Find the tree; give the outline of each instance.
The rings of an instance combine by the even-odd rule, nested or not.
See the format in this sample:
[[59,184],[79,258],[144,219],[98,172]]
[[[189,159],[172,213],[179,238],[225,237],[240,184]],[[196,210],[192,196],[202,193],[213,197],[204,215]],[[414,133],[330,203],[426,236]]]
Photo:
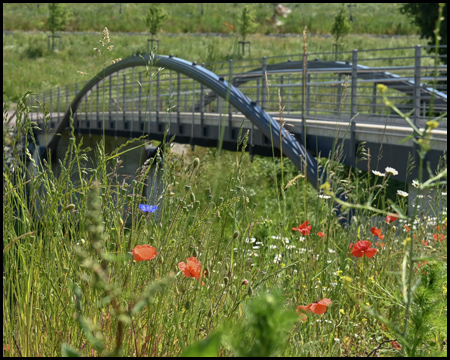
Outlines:
[[64,4],[58,3],[49,3],[49,10],[50,14],[47,20],[47,25],[49,30],[54,37],[55,31],[61,31],[65,29],[68,18],[68,13],[65,8]]
[[240,26],[239,29],[240,34],[242,35],[243,41],[245,41],[247,35],[253,33],[256,29],[257,25],[254,21],[255,19],[255,15],[253,11],[250,7],[246,5],[243,9],[242,14],[239,20],[238,21]]
[[[435,45],[435,33],[436,23],[438,19],[439,7],[439,3],[404,3],[399,9],[400,13],[408,15],[411,19],[412,23],[418,26],[420,30],[421,38],[429,39],[428,45]],[[439,30],[440,42],[441,45],[447,45],[447,4],[445,3],[442,12],[443,19]],[[438,50],[440,55],[446,55],[440,59],[443,63],[447,64],[447,48],[442,48]],[[434,48],[428,48],[427,52],[434,52]]]
[[166,14],[165,10],[158,6],[155,5],[150,7],[148,11],[146,21],[148,29],[149,27],[149,32],[154,36],[160,29],[162,25],[162,24],[168,17],[167,12]]
[[332,27],[331,32],[335,39],[336,46],[340,45],[339,41],[351,31],[351,26],[348,20],[348,17],[346,9],[344,5],[343,5],[341,9],[335,18],[335,21]]

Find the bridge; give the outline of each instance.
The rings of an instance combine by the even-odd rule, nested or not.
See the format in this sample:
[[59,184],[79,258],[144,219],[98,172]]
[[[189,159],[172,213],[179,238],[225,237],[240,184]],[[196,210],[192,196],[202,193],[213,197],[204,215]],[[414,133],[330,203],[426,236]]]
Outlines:
[[[239,130],[249,131],[248,150],[251,156],[258,154],[269,156],[280,154],[280,149],[300,169],[306,164],[308,179],[317,189],[320,185],[321,171],[314,156],[335,158],[338,147],[344,164],[361,168],[384,171],[386,165],[398,169],[397,179],[410,182],[418,177],[417,145],[411,140],[399,142],[414,132],[404,119],[384,104],[383,98],[377,91],[378,83],[387,86],[386,94],[398,109],[409,115],[415,126],[424,130],[430,114],[447,116],[447,66],[435,64],[435,58],[425,53],[422,46],[401,49],[406,56],[390,58],[388,49],[345,52],[338,54],[344,61],[331,61],[332,53],[311,54],[199,64],[169,55],[132,56],[108,67],[86,82],[49,90],[30,98],[30,105],[38,100],[50,114],[45,118],[38,108],[31,116],[43,130],[37,133],[40,155],[44,156],[49,149],[56,151],[60,137],[53,135],[67,133],[70,116],[72,112],[76,131],[81,134],[112,136],[116,139],[137,137],[146,133],[150,139],[162,140],[167,129],[169,139],[175,135],[175,142],[216,148],[220,142],[222,149],[236,150]],[[434,170],[447,147],[447,124],[444,120],[431,133],[432,147],[424,161]],[[357,151],[362,145],[371,156],[362,162]],[[407,173],[409,155],[415,162],[416,168]]]

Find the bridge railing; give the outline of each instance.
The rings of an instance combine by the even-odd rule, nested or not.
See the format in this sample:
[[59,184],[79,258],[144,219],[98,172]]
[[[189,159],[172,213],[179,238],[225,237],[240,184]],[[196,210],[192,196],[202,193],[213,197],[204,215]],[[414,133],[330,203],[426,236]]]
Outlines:
[[[422,47],[404,48],[343,52],[338,54],[339,62],[332,61],[335,53],[322,53],[271,57],[202,64],[225,79],[230,80],[246,95],[270,114],[279,114],[280,95],[284,117],[303,119],[349,120],[358,115],[355,120],[370,122],[379,119],[392,124],[405,124],[404,120],[384,104],[383,100],[377,89],[379,83],[387,86],[386,96],[404,113],[414,110],[411,116],[416,124],[423,126],[428,119],[431,110],[436,114],[447,110],[447,65],[434,65],[435,56],[427,54]],[[173,115],[181,112],[204,113],[216,113],[231,117],[237,112],[201,84],[183,75],[169,70],[155,73],[150,78],[136,67],[112,74],[94,87],[85,97],[78,109],[78,113],[96,113],[98,121],[105,119],[111,122],[130,111],[140,121],[157,121],[170,109]],[[49,128],[55,128],[73,99],[85,83],[81,82],[44,91],[30,98],[30,104],[37,100],[50,112]],[[42,110],[36,107],[37,116],[42,116]],[[446,128],[446,122],[442,122],[439,127]],[[389,55],[395,49],[397,56]]]

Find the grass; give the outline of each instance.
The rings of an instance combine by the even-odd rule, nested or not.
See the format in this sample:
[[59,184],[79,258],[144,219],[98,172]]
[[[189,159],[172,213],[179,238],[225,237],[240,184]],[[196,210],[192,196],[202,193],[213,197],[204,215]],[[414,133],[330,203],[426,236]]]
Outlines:
[[[393,202],[386,201],[389,173],[381,180],[374,173],[350,174],[338,163],[323,158],[321,162],[330,176],[319,194],[313,189],[287,159],[256,159],[252,165],[245,151],[223,152],[202,149],[187,157],[175,155],[167,145],[155,156],[144,163],[133,178],[126,181],[119,175],[122,165],[119,148],[107,153],[101,141],[95,150],[95,162],[90,162],[81,140],[76,139],[73,123],[68,149],[60,164],[60,175],[56,178],[49,161],[41,164],[20,151],[22,144],[34,140],[24,95],[17,104],[18,114],[14,134],[3,132],[4,195],[3,200],[3,356],[110,356],[203,356],[369,356],[445,356],[447,352],[447,272],[447,207],[439,207],[446,195],[446,165],[436,170],[439,175],[426,183],[419,182],[417,205],[429,204],[430,214],[421,213],[419,206],[406,217],[406,200],[399,195]],[[355,207],[355,220],[346,228],[341,227],[334,214],[331,199],[340,187],[350,196],[346,208]],[[151,169],[160,174],[162,187],[155,202],[159,210],[151,213],[140,211],[139,205],[148,202],[143,189],[156,186],[146,176]],[[322,299],[332,300],[323,314],[309,313],[305,322],[296,311],[300,305],[312,305]],[[348,246],[367,239],[377,251],[373,257],[356,257]],[[153,246],[158,255],[150,260],[136,262],[131,250],[144,243]],[[180,271],[180,264],[195,256],[202,266],[189,276]],[[430,124],[420,135],[420,147],[424,152]],[[308,220],[312,228],[302,233],[292,230]],[[378,200],[381,218],[369,220],[375,213],[371,206]],[[386,213],[399,213],[399,219],[388,223]],[[371,229],[376,226],[385,238],[376,237]],[[245,146],[248,134],[241,134],[239,142]],[[428,186],[436,190],[432,196],[426,192]]]
[[[71,18],[67,25],[67,31],[97,31],[106,24],[110,24],[110,31],[115,32],[147,32],[145,18],[149,8],[149,4],[122,4],[122,14],[119,4],[96,4],[83,5],[71,4],[66,5],[71,14]],[[170,17],[162,26],[162,30],[167,33],[226,33],[230,31],[224,23],[233,24],[236,30],[238,26],[236,20],[241,13],[243,6],[237,6],[225,3],[213,4],[203,4],[204,15],[202,17],[200,4],[160,4]],[[340,9],[341,4],[329,4],[325,7],[320,4],[309,4],[305,3],[288,4],[292,11],[283,21],[283,25],[275,29],[268,20],[274,13],[274,5],[262,3],[252,7],[255,11],[257,26],[256,32],[260,34],[277,33],[294,33],[301,34],[305,25],[313,34],[329,34],[332,26],[330,19],[334,19]],[[417,35],[417,29],[410,21],[407,16],[398,11],[398,4],[360,4],[352,9],[352,33],[357,34],[409,35]],[[45,23],[49,14],[47,4],[18,4],[3,4],[3,30],[46,30]]]

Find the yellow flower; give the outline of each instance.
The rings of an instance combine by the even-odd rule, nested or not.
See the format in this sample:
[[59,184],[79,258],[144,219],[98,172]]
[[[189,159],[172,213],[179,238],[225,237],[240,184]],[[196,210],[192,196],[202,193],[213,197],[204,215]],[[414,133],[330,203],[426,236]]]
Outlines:
[[387,86],[386,86],[383,84],[378,84],[377,86],[377,90],[382,94],[387,90]]
[[344,309],[340,309],[339,312],[343,315],[345,315],[345,313]]
[[439,124],[436,120],[429,120],[431,121],[427,121],[426,126],[427,124],[427,128],[431,130],[436,128],[440,125]]
[[374,276],[370,276],[368,279],[372,281],[372,283],[375,283],[374,278]]
[[367,319],[365,318],[362,319],[363,322],[367,322]]
[[340,275],[344,272],[341,270],[339,270],[336,272],[336,276],[342,276]]

